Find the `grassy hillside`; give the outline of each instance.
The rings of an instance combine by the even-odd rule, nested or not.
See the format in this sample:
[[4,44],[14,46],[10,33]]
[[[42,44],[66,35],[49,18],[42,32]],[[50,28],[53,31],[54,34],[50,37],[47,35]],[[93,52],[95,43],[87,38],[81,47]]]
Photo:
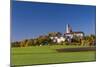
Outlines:
[[11,48],[11,55],[12,55],[11,59],[12,63],[10,64],[15,65],[25,65],[40,64],[45,64],[54,63],[58,63],[73,62],[88,61],[95,61],[95,51],[91,51],[77,52],[66,52],[60,53],[55,50],[55,49],[62,48],[79,48],[82,46],[73,46],[59,45],[55,45],[53,46],[37,46],[29,47],[15,48]]

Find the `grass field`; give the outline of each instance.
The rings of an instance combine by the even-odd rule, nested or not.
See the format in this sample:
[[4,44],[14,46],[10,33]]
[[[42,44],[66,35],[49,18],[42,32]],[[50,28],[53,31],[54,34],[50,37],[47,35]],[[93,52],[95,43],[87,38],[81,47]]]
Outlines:
[[77,52],[63,52],[61,53],[56,51],[55,49],[64,48],[79,48],[82,46],[70,46],[62,45],[64,46],[60,45],[57,45],[53,46],[37,46],[29,47],[15,48],[11,48],[11,63],[12,67],[14,65],[30,65],[34,64],[32,65],[37,64],[46,64],[57,63],[61,63],[74,62],[89,61],[95,61],[95,51],[91,51]]

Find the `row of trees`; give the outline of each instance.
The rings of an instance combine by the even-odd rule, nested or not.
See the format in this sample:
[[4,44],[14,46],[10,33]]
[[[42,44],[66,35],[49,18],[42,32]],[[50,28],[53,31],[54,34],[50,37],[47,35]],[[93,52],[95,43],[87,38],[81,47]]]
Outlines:
[[[16,42],[18,41],[14,42],[12,42],[11,45],[13,47],[21,47],[34,46],[47,45],[55,45],[55,44],[59,45],[59,44],[53,42],[50,38],[51,37],[57,36],[58,37],[62,36],[63,35],[59,32],[51,32],[46,35],[42,35],[36,38],[32,39],[27,39],[20,41]],[[96,39],[95,35],[92,35],[88,36],[84,36],[84,38],[80,39],[79,37],[75,36],[74,37],[72,40],[72,42],[70,43],[66,40],[65,42],[61,42],[60,45],[61,45],[65,44],[63,45],[68,45],[69,43],[69,45],[73,44],[76,45],[74,44],[78,45],[76,44],[80,45],[84,45],[82,46],[87,45],[91,45],[89,46],[94,45],[95,45],[95,37]]]
[[13,42],[11,43],[12,45],[10,46],[15,47],[21,47],[34,46],[45,45],[49,44],[53,44],[53,43],[50,38],[51,37],[55,36],[59,36],[59,38],[62,34],[59,32],[51,32],[46,35],[42,35],[36,38],[32,39],[27,39],[20,41]]
[[96,43],[96,39],[95,35],[88,35],[90,36],[85,36],[83,41],[82,45],[90,45],[88,46],[94,45],[95,47]]

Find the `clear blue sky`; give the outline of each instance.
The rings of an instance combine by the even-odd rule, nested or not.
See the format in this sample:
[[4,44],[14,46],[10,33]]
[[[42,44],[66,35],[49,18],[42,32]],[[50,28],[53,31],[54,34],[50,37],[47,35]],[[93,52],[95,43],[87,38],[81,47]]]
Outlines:
[[41,3],[31,2],[23,2],[13,1],[12,6],[12,21],[11,26],[12,24],[11,29],[11,41],[16,41],[25,39],[29,38],[33,38],[36,37],[40,35],[47,34],[49,32],[59,32],[63,33],[67,30],[65,29],[66,24],[70,24],[72,27],[73,31],[83,31],[86,35],[91,34],[95,34],[95,25],[96,21],[95,17],[96,11],[96,7],[94,6],[88,6],[76,5],[54,4]]

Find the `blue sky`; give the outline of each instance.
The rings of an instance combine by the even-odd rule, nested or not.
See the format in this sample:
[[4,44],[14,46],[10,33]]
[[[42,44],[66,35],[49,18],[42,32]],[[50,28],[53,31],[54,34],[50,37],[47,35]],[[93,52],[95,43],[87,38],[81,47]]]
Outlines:
[[11,40],[13,41],[17,41],[29,38],[33,38],[38,36],[40,35],[47,34],[49,32],[58,32],[65,33],[66,29],[66,24],[70,24],[74,32],[75,31],[83,31],[86,35],[91,34],[95,34],[95,25],[96,21],[95,17],[96,11],[96,7],[94,6],[88,6],[76,5],[60,4],[49,4],[45,3],[31,2],[27,2],[13,1],[12,6],[12,21],[11,26],[12,24],[11,31]]

